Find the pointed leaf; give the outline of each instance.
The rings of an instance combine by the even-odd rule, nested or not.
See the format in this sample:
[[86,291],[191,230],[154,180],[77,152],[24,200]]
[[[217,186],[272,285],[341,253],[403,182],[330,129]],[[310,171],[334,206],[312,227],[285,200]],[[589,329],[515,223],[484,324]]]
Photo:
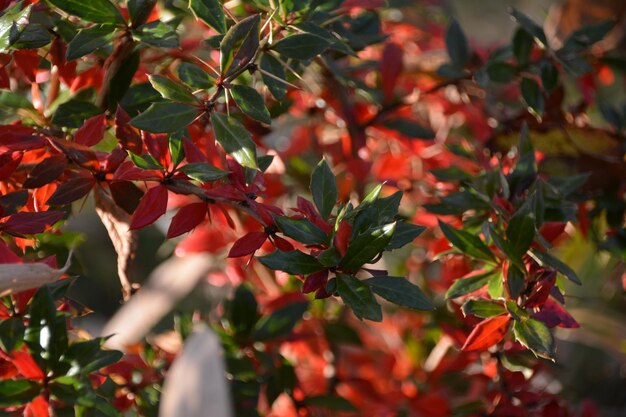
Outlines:
[[270,269],[283,271],[293,275],[308,275],[326,268],[314,257],[297,250],[286,252],[280,250],[276,250],[268,255],[257,258],[261,263]]
[[453,246],[468,256],[487,261],[495,261],[494,255],[481,239],[477,236],[463,230],[458,230],[439,220],[439,225],[442,231],[452,246]]
[[224,149],[230,155],[243,166],[254,169],[258,169],[256,150],[256,146],[248,132],[238,120],[230,116],[215,112],[211,114],[211,121],[215,134],[216,139]]
[[537,356],[554,360],[556,352],[555,342],[551,330],[543,323],[534,319],[524,319],[515,322],[513,328],[516,339],[530,350]]
[[461,278],[454,281],[447,291],[445,297],[447,299],[453,299],[473,292],[483,287],[491,278],[495,273],[492,271],[488,271],[481,270],[477,271],[474,271]]
[[466,340],[462,348],[463,351],[481,351],[489,348],[502,340],[506,334],[511,317],[507,315],[498,316],[492,317],[481,322],[475,327]]
[[214,29],[223,35],[226,31],[225,15],[219,0],[190,0],[189,6],[195,16]]
[[138,206],[131,219],[130,230],[140,229],[153,223],[166,212],[167,207],[168,195],[167,188],[162,185],[159,185],[148,190],[141,199]]
[[275,216],[274,219],[281,232],[285,235],[294,239],[306,245],[314,245],[327,244],[329,239],[327,234],[306,218],[300,219],[295,219],[279,216]]
[[148,77],[151,84],[161,95],[163,97],[170,100],[185,103],[189,103],[193,104],[198,102],[195,96],[183,85],[169,78],[159,75],[149,75]]
[[315,168],[312,173],[310,187],[314,202],[323,219],[328,219],[338,199],[338,190],[335,177],[325,159],[322,159]]
[[319,36],[309,33],[299,33],[284,38],[272,45],[272,49],[285,57],[300,60],[307,60],[311,59],[325,51],[331,44],[325,39]]
[[86,21],[96,23],[109,23],[111,24],[122,23],[124,20],[116,6],[108,0],[91,0],[87,1],[77,0],[47,0],[52,4],[62,10],[70,14],[77,16]]
[[192,122],[200,113],[199,109],[193,106],[179,103],[167,102],[158,102],[153,104],[145,111],[132,119],[130,123],[134,126],[142,130],[153,133],[171,133],[176,132],[184,128]]
[[345,255],[342,259],[339,265],[342,268],[348,270],[355,270],[359,268],[364,264],[370,261],[383,250],[391,240],[395,230],[396,222],[369,229],[363,233],[358,235],[350,242]]
[[115,26],[111,25],[98,25],[80,30],[67,45],[66,58],[69,61],[75,60],[106,46],[112,43],[112,40],[115,34]]
[[235,102],[242,112],[253,119],[267,124],[271,123],[270,113],[265,106],[265,102],[262,96],[253,88],[242,85],[233,85],[229,90]]
[[309,303],[306,301],[289,304],[276,310],[272,314],[264,316],[256,323],[252,337],[257,341],[262,341],[274,339],[289,334],[308,308]]
[[191,178],[198,181],[203,182],[212,182],[228,176],[229,172],[218,168],[214,166],[207,163],[201,162],[193,162],[185,165],[178,170],[181,171]]
[[431,310],[435,308],[430,301],[423,293],[419,287],[413,284],[403,277],[379,276],[362,281],[371,288],[374,293],[395,304],[418,310]]
[[193,203],[186,206],[182,207],[172,219],[167,234],[168,239],[178,236],[191,230],[201,223],[205,218],[207,214],[207,203],[200,202],[198,203]]
[[346,305],[350,308],[359,319],[366,319],[379,322],[382,321],[382,309],[376,300],[370,288],[360,280],[350,275],[337,275],[337,291]]
[[249,255],[253,253],[261,247],[268,237],[265,232],[250,232],[240,238],[234,243],[229,252],[228,257],[233,258],[245,256]]

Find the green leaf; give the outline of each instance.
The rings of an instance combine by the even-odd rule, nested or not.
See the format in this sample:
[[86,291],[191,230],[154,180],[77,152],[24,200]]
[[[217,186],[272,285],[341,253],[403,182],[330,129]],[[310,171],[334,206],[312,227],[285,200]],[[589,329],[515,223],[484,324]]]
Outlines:
[[299,33],[284,38],[272,45],[272,49],[285,57],[305,61],[311,59],[325,51],[330,46],[330,42],[323,38],[313,34],[307,33]]
[[327,234],[306,218],[300,219],[295,219],[279,216],[275,216],[274,219],[277,225],[283,234],[296,240],[306,245],[311,245],[328,244],[329,239]]
[[369,286],[373,292],[385,299],[395,304],[417,310],[433,310],[434,307],[428,298],[424,294],[419,287],[413,284],[403,277],[381,276],[378,276],[362,281]]
[[506,284],[507,284],[509,294],[511,298],[515,299],[520,296],[526,285],[525,280],[525,272],[516,265],[510,264],[507,270]]
[[143,24],[133,31],[133,35],[142,42],[149,45],[164,48],[177,48],[179,45],[179,37],[176,31],[176,27],[171,24],[158,20],[149,23]]
[[541,47],[546,48],[548,47],[548,44],[545,33],[541,27],[526,15],[513,8],[511,14],[521,27],[525,31],[534,38],[535,42],[537,42]]
[[12,407],[22,405],[28,402],[38,395],[41,389],[41,387],[39,383],[35,381],[31,381],[24,379],[13,380],[11,379],[6,379],[1,381],[0,382],[0,407]]
[[146,22],[154,8],[156,4],[157,0],[127,0],[127,6],[132,24],[132,27],[136,27],[141,25]]
[[280,270],[293,275],[308,275],[326,268],[314,257],[297,250],[286,252],[280,250],[276,250],[268,255],[257,258],[261,263],[272,270]]
[[233,85],[229,90],[229,92],[232,96],[235,102],[242,112],[253,119],[267,124],[271,124],[271,117],[269,112],[265,106],[265,102],[262,96],[253,88],[242,85]]
[[490,80],[499,83],[507,83],[513,80],[517,73],[517,68],[512,65],[508,63],[502,62],[495,62],[488,64],[486,70]]
[[0,322],[0,348],[6,352],[11,352],[22,344],[25,330],[22,317],[9,317]]
[[537,356],[554,360],[555,356],[555,342],[551,330],[543,323],[534,319],[524,319],[514,322],[513,329],[516,340],[528,348]]
[[243,19],[229,29],[220,44],[220,69],[222,77],[226,78],[236,72],[248,65],[256,54],[259,44],[260,15],[257,14]]
[[492,301],[480,299],[470,299],[465,302],[462,307],[462,311],[465,316],[472,315],[483,318],[487,318],[500,315],[506,312],[506,308],[501,304]]
[[571,33],[565,41],[564,46],[557,52],[568,54],[575,54],[583,51],[604,38],[616,25],[616,21],[611,20],[604,21],[584,26]]
[[391,250],[400,248],[410,243],[422,233],[426,230],[426,227],[402,222],[397,222],[396,229],[393,235],[391,240],[385,248],[385,250]]
[[132,119],[130,123],[134,126],[142,130],[153,133],[171,133],[176,132],[184,128],[188,125],[199,115],[200,111],[198,108],[185,104],[169,102],[159,102],[153,104],[145,111]]
[[184,148],[183,144],[184,140],[184,136],[183,132],[178,132],[169,136],[168,141],[168,147],[172,162],[175,168],[182,162],[185,156]]
[[201,68],[191,63],[183,62],[177,68],[177,72],[179,77],[182,82],[186,84],[195,89],[209,89],[213,85],[211,77]]
[[122,60],[121,64],[113,77],[109,86],[107,101],[107,106],[110,112],[114,112],[119,102],[127,92],[131,84],[133,78],[139,67],[140,61],[140,54],[139,50],[135,50]]
[[491,262],[495,261],[495,258],[492,252],[478,236],[462,230],[458,230],[439,220],[439,225],[447,240],[456,248],[467,255],[474,258]]
[[32,104],[24,95],[7,90],[0,90],[0,108],[4,108],[13,110],[18,109],[22,109],[35,110]]
[[179,171],[181,171],[191,178],[198,181],[203,182],[211,182],[216,181],[225,177],[230,173],[207,163],[199,162],[196,163],[189,163],[179,168]]
[[68,345],[66,322],[66,318],[61,314],[57,315],[57,312],[52,295],[48,286],[43,286],[37,290],[31,301],[29,322],[25,332],[24,339],[32,352],[46,352],[42,355],[48,360],[48,364],[52,366],[66,350]]
[[32,5],[28,5],[26,8],[22,9],[23,1],[19,1],[6,9],[0,18],[0,51],[5,51],[15,39],[11,39],[17,31],[18,36],[26,27],[31,10]]
[[562,274],[568,279],[574,283],[578,285],[583,285],[580,279],[574,270],[564,263],[557,258],[553,256],[546,252],[542,252],[533,250],[531,253],[543,266],[547,266],[555,269]]
[[455,280],[446,292],[445,297],[447,299],[453,299],[473,292],[483,287],[491,278],[494,274],[493,270],[481,273],[468,277]]
[[395,222],[371,228],[353,238],[350,242],[344,256],[339,264],[340,268],[347,270],[357,270],[364,264],[369,262],[377,255],[382,252],[391,240],[396,227],[396,222]]
[[341,397],[326,395],[317,396],[309,397],[305,398],[303,402],[306,406],[325,409],[336,411],[341,411],[354,412],[358,410],[351,402]]
[[71,99],[58,106],[51,120],[52,124],[70,128],[78,128],[82,126],[85,120],[103,112],[100,108],[89,102],[73,99]]
[[549,61],[543,61],[540,67],[541,71],[541,77],[542,85],[545,91],[549,94],[555,89],[558,84],[559,75],[559,71],[553,63]]
[[236,290],[232,300],[228,300],[225,304],[225,315],[228,319],[230,326],[236,335],[246,336],[251,333],[259,316],[258,309],[258,305],[254,295],[246,285],[239,285]]
[[257,323],[254,329],[253,339],[257,341],[263,341],[277,338],[289,334],[308,308],[309,303],[306,301],[302,302],[291,303],[274,311],[272,314],[263,316]]
[[520,66],[524,66],[529,63],[532,50],[534,42],[532,36],[520,27],[515,33],[512,42],[513,52],[515,57],[517,61]]
[[503,298],[503,286],[504,282],[502,274],[497,273],[492,275],[492,276],[489,280],[487,289],[489,296],[493,299],[498,299]]
[[256,150],[256,146],[248,132],[238,120],[230,116],[215,112],[211,113],[211,122],[214,130],[215,136],[217,140],[227,153],[231,155],[242,166],[254,169],[258,169]]
[[96,25],[79,31],[69,43],[67,47],[66,58],[69,61],[80,58],[110,44],[115,34],[115,26],[109,25]]
[[124,23],[124,20],[116,6],[108,0],[91,0],[87,1],[81,0],[47,0],[53,5],[69,14],[77,16],[86,21],[95,23],[110,24]]
[[47,45],[52,41],[52,35],[43,25],[36,23],[29,23],[22,31],[17,33],[17,39],[13,40],[14,30],[10,35],[11,47],[15,49],[37,49]]
[[533,111],[539,115],[542,115],[545,107],[543,95],[540,87],[538,83],[534,79],[523,77],[521,81],[520,86],[522,96],[528,107],[530,107]]
[[330,167],[324,158],[322,159],[315,168],[312,173],[310,187],[314,202],[321,216],[325,219],[329,218],[338,198],[338,190],[335,177]]
[[451,167],[430,170],[430,173],[435,176],[436,179],[440,181],[468,181],[474,178],[474,176],[466,172],[455,166],[449,166]]
[[520,210],[510,219],[506,232],[506,236],[509,248],[515,256],[520,257],[525,254],[530,247],[534,239],[535,233],[535,222],[534,217],[531,213],[526,213]]
[[130,158],[134,165],[142,169],[149,170],[161,170],[164,168],[159,161],[150,154],[137,155],[129,151],[128,153]]
[[432,139],[435,137],[435,133],[431,129],[424,127],[413,121],[408,119],[402,118],[395,118],[384,121],[382,124],[385,127],[396,131],[407,137],[418,139]]
[[369,286],[353,276],[341,274],[337,276],[337,291],[344,302],[354,313],[357,318],[362,319],[366,319],[378,322],[382,321],[382,309],[380,305],[376,300]]
[[[272,95],[278,100],[283,100],[287,92],[287,85],[277,79],[286,80],[286,74],[284,69],[278,60],[269,54],[262,54],[260,62],[260,68],[263,72],[261,73],[264,84],[266,85]],[[277,78],[272,77],[266,74],[270,74]]]
[[223,35],[226,31],[225,15],[219,0],[189,0],[189,6],[195,16],[214,29]]
[[463,68],[470,58],[470,51],[467,39],[460,25],[456,20],[453,19],[446,33],[445,40],[449,56],[453,65],[458,68]]
[[178,102],[196,104],[198,103],[197,98],[184,86],[166,77],[159,75],[149,75],[148,77],[150,82],[156,91],[157,90],[163,98]]

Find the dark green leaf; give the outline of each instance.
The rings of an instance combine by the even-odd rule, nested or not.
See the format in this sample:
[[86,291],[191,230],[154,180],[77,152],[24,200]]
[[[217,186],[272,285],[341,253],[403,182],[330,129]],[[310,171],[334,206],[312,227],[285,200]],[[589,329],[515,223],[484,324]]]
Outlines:
[[403,277],[381,276],[378,276],[362,281],[369,286],[373,292],[385,299],[395,304],[417,310],[431,310],[435,308],[430,301],[423,293],[419,287],[413,284]]
[[132,24],[132,27],[137,27],[145,23],[149,17],[155,6],[158,0],[127,0],[127,6]]
[[272,49],[285,57],[305,61],[311,59],[325,51],[331,44],[325,39],[316,35],[308,33],[299,33],[284,38],[272,45]]
[[124,23],[124,20],[116,6],[108,0],[91,0],[87,1],[79,0],[48,0],[50,3],[69,14],[77,16],[86,21],[95,23],[110,24]]
[[391,240],[385,248],[385,250],[391,250],[400,248],[410,243],[422,233],[426,230],[426,227],[411,224],[402,222],[397,222],[395,231],[393,235]]
[[326,409],[336,411],[341,411],[354,412],[358,409],[349,401],[343,398],[334,396],[326,395],[319,396],[307,397],[303,402],[306,406],[310,407]]
[[182,62],[177,68],[178,75],[181,81],[186,84],[195,89],[208,89],[213,85],[211,77],[201,68],[193,64]]
[[300,219],[295,219],[279,216],[275,216],[275,220],[277,225],[283,234],[294,239],[303,244],[310,245],[328,244],[328,235],[306,218]]
[[467,39],[460,25],[456,20],[453,20],[447,30],[445,40],[449,56],[453,65],[458,68],[462,68],[466,64],[470,57],[470,51]]
[[96,25],[79,31],[73,39],[68,43],[66,54],[66,59],[69,61],[77,59],[110,44],[115,33],[115,26],[109,25]]
[[[262,71],[262,79],[272,95],[278,100],[283,100],[287,91],[287,84],[278,80],[286,80],[286,74],[284,69],[278,60],[269,54],[263,54],[260,61],[260,68]],[[272,74],[272,77],[268,74]]]
[[546,48],[548,44],[545,33],[541,27],[531,19],[529,17],[515,9],[512,9],[511,14],[513,17],[526,32],[534,38],[534,39],[541,47]]
[[447,299],[453,299],[473,292],[483,287],[491,278],[495,273],[492,271],[482,273],[478,273],[472,276],[455,280],[446,292],[445,297]]
[[515,321],[513,328],[514,334],[517,340],[532,351],[537,356],[554,360],[555,356],[555,344],[553,336],[549,328],[543,323],[534,319],[524,319],[526,320]]
[[15,49],[35,49],[40,48],[48,44],[52,41],[52,35],[43,25],[36,23],[30,23],[20,32],[18,32],[18,38],[14,40],[11,38],[11,47]]
[[25,329],[22,317],[9,317],[0,322],[0,348],[6,352],[11,352],[22,344]]
[[293,275],[307,275],[326,268],[314,257],[297,250],[288,252],[285,252],[280,250],[276,250],[268,255],[257,258],[261,263],[272,270],[280,270]]
[[51,120],[52,124],[70,128],[78,128],[82,126],[85,120],[103,112],[100,108],[89,102],[82,101],[75,99],[71,99],[58,106]]
[[66,319],[61,314],[57,315],[57,312],[52,295],[48,286],[42,286],[35,294],[32,299],[30,307],[30,317],[28,325],[25,332],[24,339],[32,352],[45,352],[44,356],[49,360],[49,365],[52,366],[65,351],[68,344],[66,323]]
[[434,169],[429,172],[434,175],[437,180],[442,181],[466,181],[471,180],[474,176],[466,172],[455,166],[451,166],[447,168]]
[[174,26],[168,23],[157,20],[140,26],[133,32],[134,36],[142,42],[153,46],[165,48],[175,48],[179,46],[179,37]]
[[148,77],[151,84],[162,96],[162,97],[173,101],[196,104],[199,102],[194,95],[184,86],[166,77],[159,75],[149,75]]
[[557,68],[552,62],[548,61],[544,61],[541,66],[541,74],[542,85],[545,91],[549,94],[555,89],[558,84],[559,73]]
[[573,54],[581,52],[603,39],[616,25],[616,21],[610,20],[604,21],[584,26],[571,33],[565,41],[563,48],[558,52],[560,53]]
[[182,132],[178,132],[171,135],[168,139],[168,147],[172,162],[176,168],[181,162],[182,162],[185,156],[183,144],[184,136]]
[[385,127],[396,131],[407,137],[419,139],[432,139],[435,137],[435,133],[431,129],[424,127],[417,123],[411,120],[403,118],[395,118],[384,121],[382,124]]
[[276,310],[272,314],[263,316],[256,324],[253,335],[253,339],[259,341],[263,341],[277,338],[289,334],[308,308],[308,302],[304,301],[289,304]]
[[528,107],[530,107],[536,114],[542,115],[544,111],[544,100],[543,95],[541,89],[539,85],[536,80],[529,78],[525,77],[521,79],[520,87],[522,96]]
[[525,254],[534,240],[535,232],[535,223],[534,216],[529,213],[525,213],[520,210],[510,219],[506,232],[506,235],[509,247],[513,254],[519,257]]
[[201,182],[211,182],[216,181],[227,176],[230,172],[218,168],[207,163],[199,162],[195,163],[189,163],[178,169],[183,172],[191,178]]
[[315,168],[312,173],[310,187],[314,202],[321,216],[325,219],[329,218],[338,198],[338,190],[335,177],[325,159],[322,159]]
[[470,299],[465,302],[462,307],[462,311],[465,316],[472,315],[483,318],[488,318],[493,316],[497,316],[505,313],[506,311],[505,307],[501,304],[496,303],[492,301],[480,299]]
[[22,9],[23,2],[19,1],[6,9],[0,18],[0,51],[4,51],[11,45],[12,41],[15,41],[19,35],[24,29],[26,27],[32,6],[30,5]]
[[42,387],[35,381],[31,381],[23,379],[16,380],[8,379],[0,381],[0,407],[12,407],[22,405],[28,402],[38,395]]
[[129,89],[133,78],[139,67],[140,59],[140,54],[139,50],[135,50],[122,60],[121,64],[111,80],[106,101],[106,104],[110,112],[113,112],[119,102]]
[[131,120],[132,125],[144,131],[155,133],[171,133],[176,132],[184,128],[188,125],[199,115],[200,111],[196,107],[180,103],[166,102],[159,102],[151,105],[148,109]]
[[450,244],[468,256],[487,261],[494,261],[495,257],[491,251],[480,238],[479,236],[470,233],[463,230],[458,230],[439,220],[439,226]]
[[377,255],[384,250],[391,240],[395,230],[396,224],[395,222],[371,228],[353,238],[349,244],[345,254],[341,261],[339,266],[346,270],[356,270],[373,259]]
[[229,90],[235,102],[242,112],[253,119],[267,124],[271,123],[270,113],[265,106],[265,102],[262,96],[253,88],[242,85],[233,85]]
[[235,334],[245,336],[251,333],[258,318],[258,305],[254,295],[246,285],[239,285],[235,291],[234,297],[225,304],[225,317],[227,317],[231,327]]
[[507,83],[513,80],[517,73],[517,68],[512,65],[508,63],[502,62],[493,62],[488,65],[486,69],[488,75],[491,80],[495,82],[502,83]]
[[533,250],[532,253],[533,256],[538,259],[541,264],[555,269],[562,274],[568,279],[578,285],[582,285],[582,283],[576,272],[567,265],[555,257],[546,252],[542,252]]
[[346,305],[352,310],[357,318],[362,319],[366,319],[379,322],[382,321],[382,309],[376,300],[370,288],[360,280],[350,275],[337,275],[337,291]]
[[215,136],[217,140],[227,153],[231,155],[242,166],[254,169],[258,169],[256,150],[256,146],[247,130],[237,119],[214,111],[211,115],[211,122],[214,130]]
[[520,66],[525,66],[530,60],[530,56],[533,46],[534,42],[532,36],[524,30],[520,28],[515,32],[512,43],[513,48],[513,52],[517,61]]
[[190,0],[189,5],[195,16],[223,35],[226,31],[225,15],[219,0]]
[[264,172],[269,168],[272,163],[274,159],[274,155],[264,155],[262,156],[258,156],[257,159],[259,167],[259,169],[263,172]]
[[220,70],[223,77],[227,77],[238,71],[248,65],[256,54],[259,46],[260,15],[257,14],[243,19],[229,29],[220,44]]
[[512,264],[508,266],[507,272],[506,283],[508,288],[508,292],[511,298],[515,299],[520,296],[526,285],[525,280],[525,273],[517,266]]

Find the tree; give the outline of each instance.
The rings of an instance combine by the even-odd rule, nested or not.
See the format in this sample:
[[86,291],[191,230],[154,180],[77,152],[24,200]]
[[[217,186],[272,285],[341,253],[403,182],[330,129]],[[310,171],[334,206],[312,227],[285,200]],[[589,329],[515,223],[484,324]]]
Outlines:
[[[473,47],[456,20],[441,29],[424,6],[407,6],[400,15],[376,0],[222,1],[91,0],[1,1],[0,134],[0,292],[0,405],[8,415],[42,416],[157,415],[164,379],[171,387],[183,382],[186,372],[167,372],[185,342],[188,367],[212,355],[194,335],[215,333],[219,337],[225,365],[236,415],[370,415],[374,416],[519,415],[577,415],[577,406],[535,382],[551,372],[550,362],[557,359],[554,327],[575,328],[580,325],[565,308],[565,292],[582,279],[552,248],[569,244],[577,228],[596,250],[624,259],[624,115],[621,108],[595,95],[625,63],[618,55],[593,49],[614,27],[611,21],[576,29],[555,49],[539,24],[515,9],[511,13],[518,26],[511,42],[492,49]],[[65,226],[77,211],[94,208],[106,228],[117,253],[117,270],[126,313],[104,332],[132,327],[131,336],[94,337],[74,326],[88,310],[66,294],[81,272],[71,253],[81,240]],[[137,250],[139,231],[156,223],[168,223],[166,237],[179,248],[144,287],[138,284],[130,266]],[[181,301],[200,283],[233,290],[192,304]],[[158,330],[169,342],[145,334],[174,308],[174,321]],[[585,402],[582,415],[593,415],[595,406]],[[59,270],[56,259],[69,259]],[[132,320],[148,318],[137,328]]]

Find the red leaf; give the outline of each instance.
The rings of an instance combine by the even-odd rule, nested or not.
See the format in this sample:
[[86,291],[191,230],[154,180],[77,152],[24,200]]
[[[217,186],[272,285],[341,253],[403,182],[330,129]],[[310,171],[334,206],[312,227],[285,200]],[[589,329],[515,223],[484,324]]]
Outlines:
[[87,195],[96,183],[94,176],[82,176],[80,177],[73,178],[61,184],[46,202],[47,205],[65,205],[77,200]]
[[403,63],[403,51],[401,47],[395,43],[391,42],[386,44],[382,53],[381,64],[381,72],[382,90],[384,94],[384,99],[386,103],[392,100],[394,95],[394,88],[396,85],[397,80],[402,71]]
[[44,396],[40,395],[34,399],[26,405],[24,412],[24,417],[49,417],[49,404],[47,399]]
[[201,202],[199,203],[195,203],[182,207],[172,219],[170,226],[167,233],[167,238],[173,238],[189,231],[193,229],[205,219],[207,212],[207,203]]
[[463,351],[485,350],[502,340],[507,332],[508,326],[510,319],[510,315],[502,315],[489,318],[481,322],[475,327],[466,340],[462,348]]
[[0,264],[13,263],[22,263],[22,260],[15,253],[10,250],[8,246],[3,242],[5,241],[0,240]]
[[47,227],[52,225],[61,219],[65,213],[60,211],[49,211],[47,212],[22,212],[12,215],[1,228],[10,233],[29,234],[42,233]]
[[23,188],[38,188],[55,180],[63,173],[67,165],[67,158],[63,155],[54,155],[45,159],[34,167],[29,173],[27,180],[23,184]]
[[335,247],[341,256],[344,256],[346,252],[352,232],[352,227],[346,220],[342,220],[339,225],[337,232],[333,238],[333,242]]
[[134,128],[129,124],[130,120],[130,117],[125,110],[118,106],[115,116],[115,134],[125,150],[128,150],[136,154],[142,154],[142,142],[138,130]]
[[579,323],[558,303],[550,298],[544,304],[539,312],[533,314],[533,318],[541,321],[551,328],[558,326],[564,328],[576,328],[580,327]]
[[30,127],[19,125],[5,125],[0,127],[0,153],[11,151],[30,150],[43,147],[46,143],[44,137],[38,135],[36,131]]
[[168,136],[164,134],[152,134],[148,132],[142,131],[141,135],[144,143],[150,154],[156,159],[164,166],[167,167],[169,164],[169,159]]
[[54,147],[66,155],[70,159],[79,165],[94,171],[99,171],[100,165],[95,152],[85,145],[65,140],[53,139],[50,138],[49,141]]
[[21,375],[28,379],[37,380],[44,380],[44,372],[40,369],[26,349],[25,349],[11,353],[11,361],[18,370]]
[[23,154],[20,152],[13,152],[0,155],[0,181],[4,180],[10,177],[17,168],[22,160]]
[[302,286],[302,292],[306,294],[324,288],[328,280],[328,270],[322,270],[309,275],[305,280]]
[[294,249],[293,245],[290,242],[285,239],[275,235],[272,237],[275,247],[283,251],[293,251]]
[[100,142],[103,138],[106,126],[106,119],[105,114],[100,114],[87,119],[81,127],[74,133],[74,138],[77,143],[87,146],[92,146]]
[[140,229],[153,223],[166,212],[167,207],[168,195],[167,188],[162,185],[155,186],[157,187],[149,189],[140,201],[138,206],[132,217],[131,221],[130,230]]
[[260,248],[263,244],[267,238],[267,234],[264,232],[250,232],[239,239],[235,242],[229,252],[228,257],[233,258],[245,256],[250,254],[254,252]]

